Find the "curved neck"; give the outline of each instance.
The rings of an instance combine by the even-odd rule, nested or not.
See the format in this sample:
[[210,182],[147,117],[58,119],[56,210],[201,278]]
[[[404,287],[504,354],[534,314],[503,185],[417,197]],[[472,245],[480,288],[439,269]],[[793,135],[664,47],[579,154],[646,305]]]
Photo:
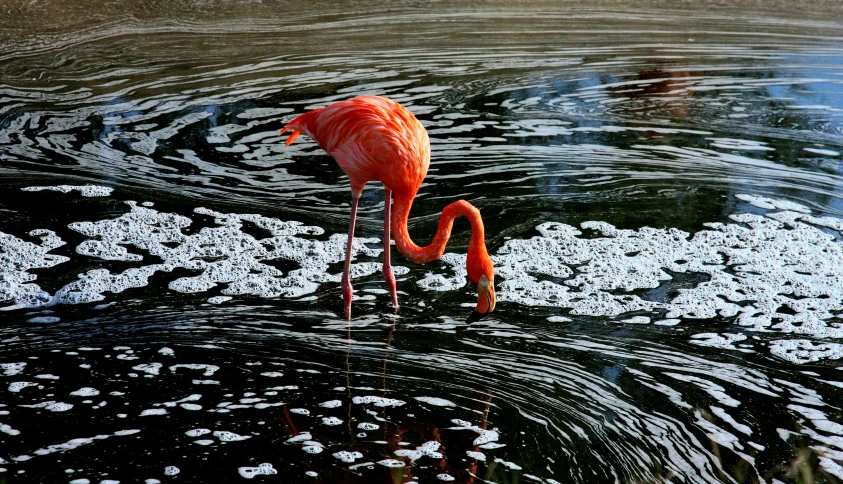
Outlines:
[[[441,214],[437,231],[432,242],[428,245],[423,247],[419,246],[412,241],[408,232],[408,219],[414,197],[400,194],[394,192],[395,196],[391,222],[392,229],[398,250],[414,262],[422,264],[438,259],[443,255],[452,230],[454,219],[459,216],[464,216],[469,220],[471,227],[471,238],[468,252],[469,260],[478,256],[487,254],[484,240],[485,236],[484,226],[478,209],[465,200],[459,200],[450,204],[444,208]],[[469,274],[470,279],[475,275]]]

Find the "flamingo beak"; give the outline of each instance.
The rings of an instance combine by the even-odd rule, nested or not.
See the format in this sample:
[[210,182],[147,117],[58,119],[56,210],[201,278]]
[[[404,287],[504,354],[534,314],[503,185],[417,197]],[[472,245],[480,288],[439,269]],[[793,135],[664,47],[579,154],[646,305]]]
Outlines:
[[494,288],[492,281],[488,279],[485,275],[481,275],[480,279],[477,285],[478,297],[477,305],[474,310],[469,316],[466,321],[467,325],[478,321],[483,317],[492,312],[495,308],[496,300]]

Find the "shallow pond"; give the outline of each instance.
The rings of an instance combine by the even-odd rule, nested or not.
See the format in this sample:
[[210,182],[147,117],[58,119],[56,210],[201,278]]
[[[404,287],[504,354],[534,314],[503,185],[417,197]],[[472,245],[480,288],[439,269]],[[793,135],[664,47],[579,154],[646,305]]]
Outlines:
[[[816,2],[638,2],[633,6],[609,2],[332,2],[331,6],[278,2],[2,2],[0,13],[0,482],[430,482],[554,483],[843,482],[843,300],[843,11],[838,3]],[[459,219],[445,258],[421,267],[394,252],[401,309],[394,312],[381,275],[383,189],[371,183],[362,198],[355,249],[353,319],[343,319],[340,286],[350,195],[346,177],[330,158],[304,135],[287,149],[277,131],[299,113],[360,94],[385,95],[409,107],[429,130],[433,163],[411,213],[410,232],[421,243],[430,239],[444,205],[462,197],[481,209],[496,270],[498,310],[479,323],[465,324],[473,293],[463,269],[469,226]]]

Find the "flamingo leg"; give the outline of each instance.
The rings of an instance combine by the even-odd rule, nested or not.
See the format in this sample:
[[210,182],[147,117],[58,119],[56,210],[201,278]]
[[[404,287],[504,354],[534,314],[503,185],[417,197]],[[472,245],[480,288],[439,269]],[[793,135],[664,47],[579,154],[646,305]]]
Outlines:
[[342,279],[342,287],[345,315],[347,319],[351,320],[351,306],[353,294],[353,290],[350,281],[350,269],[352,254],[352,249],[357,211],[359,199],[359,195],[353,195],[352,199],[350,221],[349,229],[346,252],[346,259]]
[[396,309],[400,306],[398,305],[396,281],[391,264],[391,256],[390,252],[391,246],[390,225],[391,205],[392,191],[385,187],[384,225],[384,233],[383,240],[384,248],[382,272],[390,292],[392,299],[393,305]]

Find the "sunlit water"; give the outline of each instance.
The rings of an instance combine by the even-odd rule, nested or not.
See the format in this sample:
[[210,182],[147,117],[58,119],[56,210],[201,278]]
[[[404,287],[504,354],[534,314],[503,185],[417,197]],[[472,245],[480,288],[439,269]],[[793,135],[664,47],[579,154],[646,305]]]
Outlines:
[[[411,482],[841,482],[843,475],[843,301],[843,22],[835,2],[806,3],[616,5],[612,2],[550,5],[441,3],[425,5],[340,2],[328,7],[278,3],[82,2],[6,2],[0,5],[0,431],[0,482]],[[343,172],[306,136],[286,150],[277,130],[301,112],[359,94],[381,94],[407,105],[429,130],[433,149],[431,169],[411,214],[410,231],[419,242],[429,241],[443,206],[461,197],[481,208],[496,269],[499,308],[488,319],[466,326],[472,290],[463,271],[469,224],[459,220],[444,260],[421,267],[395,254],[401,310],[393,312],[380,272],[383,190],[372,183],[363,198],[354,263],[354,319],[342,319],[340,280],[350,196]]]

